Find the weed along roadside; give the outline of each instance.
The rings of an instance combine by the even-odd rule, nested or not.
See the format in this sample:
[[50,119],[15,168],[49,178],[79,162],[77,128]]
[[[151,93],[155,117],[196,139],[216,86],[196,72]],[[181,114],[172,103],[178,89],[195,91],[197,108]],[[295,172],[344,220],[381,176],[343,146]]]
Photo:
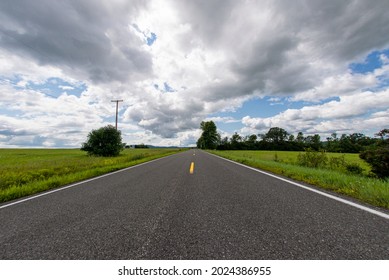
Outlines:
[[162,149],[125,149],[118,157],[104,157],[88,156],[84,152],[77,149],[0,149],[0,202],[4,202],[30,195],[87,179],[132,166],[179,152],[183,149],[172,149],[164,148]]
[[[312,154],[305,155],[301,152],[265,151],[225,151],[209,150],[208,152],[246,165],[275,173],[331,191],[352,197],[371,205],[389,209],[389,181],[376,178],[369,177],[370,168],[355,154],[346,154],[342,155],[329,153],[326,156],[318,154],[316,157]],[[310,161],[313,166],[308,166]]]

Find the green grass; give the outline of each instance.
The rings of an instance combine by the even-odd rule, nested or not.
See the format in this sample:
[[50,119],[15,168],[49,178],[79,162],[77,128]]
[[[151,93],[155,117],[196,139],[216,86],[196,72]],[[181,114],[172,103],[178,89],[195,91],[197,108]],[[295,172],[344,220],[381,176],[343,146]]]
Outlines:
[[[301,181],[341,194],[347,195],[372,205],[389,209],[389,180],[385,181],[365,176],[370,172],[369,166],[359,158],[358,154],[344,154],[346,162],[359,164],[364,170],[363,175],[354,175],[335,170],[313,168],[303,167],[296,164],[299,152],[267,151],[209,151],[212,153],[253,167],[258,168],[288,177],[296,180]],[[328,153],[327,157],[340,156],[339,154],[334,154]]]
[[[229,156],[246,158],[251,159],[258,159],[268,161],[274,161],[277,156],[279,162],[291,164],[296,164],[297,160],[298,154],[304,152],[288,151],[226,151]],[[366,162],[359,158],[359,154],[351,154],[329,153],[325,153],[329,158],[333,157],[337,157],[344,156],[346,161],[346,162],[359,164],[365,171],[364,173],[367,174],[370,172],[370,166]],[[224,151],[215,151],[215,153],[224,153]]]
[[0,202],[3,202],[40,192],[107,173],[148,161],[179,152],[179,149],[127,149],[122,152],[120,156],[110,158],[86,156],[86,153],[75,149],[0,149]]

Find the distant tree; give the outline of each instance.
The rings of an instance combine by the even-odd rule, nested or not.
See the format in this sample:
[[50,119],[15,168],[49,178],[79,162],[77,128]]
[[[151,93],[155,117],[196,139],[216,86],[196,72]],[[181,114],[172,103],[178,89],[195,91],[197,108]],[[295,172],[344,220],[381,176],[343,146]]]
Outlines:
[[360,144],[365,137],[363,134],[357,133],[356,133],[348,135],[344,134],[343,133],[339,141],[339,146],[341,151],[345,153],[359,153],[363,148]]
[[375,134],[375,135],[380,137],[382,141],[389,138],[389,129],[384,129],[379,132]]
[[141,143],[141,144],[134,145],[134,148],[139,149],[145,149],[149,148],[149,146],[144,144],[145,143]]
[[220,142],[220,135],[217,131],[217,127],[213,121],[211,121],[203,122],[205,121],[201,122],[200,126],[203,132],[197,142],[197,147],[203,149],[216,149],[216,148]]
[[110,125],[95,130],[93,130],[88,134],[86,142],[82,144],[81,150],[86,151],[90,155],[103,156],[105,157],[118,156],[123,149],[124,145],[122,142],[121,132],[117,130],[114,126]]
[[222,150],[227,150],[231,149],[230,146],[229,140],[228,137],[225,137],[221,139],[219,145],[218,144],[217,149]]
[[262,138],[262,144],[265,149],[274,150],[288,150],[288,143],[287,145],[286,141],[288,138],[288,132],[282,128],[277,127],[273,127],[269,129],[269,130]]
[[288,136],[288,132],[285,130],[281,128],[277,127],[273,127],[269,129],[269,130],[266,134],[264,140],[270,142],[278,144],[285,142]]
[[257,139],[257,135],[253,134],[252,135],[245,137],[245,141],[247,148],[248,149],[252,150],[256,149]]
[[242,144],[241,146],[242,140],[242,138],[236,131],[231,137],[230,143],[231,149],[235,150],[239,150],[242,149]]
[[303,133],[304,132],[298,132],[296,139],[296,142],[301,143],[299,144],[303,144],[304,142],[304,138],[305,140]]
[[321,146],[320,136],[317,134],[316,134],[312,136],[307,136],[305,139],[306,145],[311,148],[315,150],[315,151],[319,151],[320,150],[322,145]]
[[326,149],[327,151],[332,152],[340,152],[339,140],[336,133],[332,133],[331,135],[332,136],[327,138]]

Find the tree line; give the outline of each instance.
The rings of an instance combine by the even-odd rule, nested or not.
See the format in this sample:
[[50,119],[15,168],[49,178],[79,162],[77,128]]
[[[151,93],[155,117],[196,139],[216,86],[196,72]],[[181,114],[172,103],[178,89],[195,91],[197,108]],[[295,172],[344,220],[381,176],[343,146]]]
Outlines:
[[266,134],[255,134],[243,136],[236,132],[230,137],[221,138],[213,121],[202,122],[200,126],[203,132],[197,143],[197,148],[227,150],[269,150],[292,151],[303,151],[309,148],[317,151],[321,150],[325,150],[329,152],[352,153],[359,153],[363,151],[368,147],[379,144],[380,138],[372,138],[361,133],[343,134],[339,136],[335,133],[328,137],[323,141],[319,134],[309,135],[304,135],[303,132],[299,132],[295,135],[288,133],[285,129],[278,127],[271,127]]
[[289,151],[312,151],[348,153],[359,153],[361,159],[365,160],[372,168],[372,172],[379,178],[389,178],[389,129],[383,129],[375,135],[376,138],[369,137],[361,133],[343,134],[339,137],[335,132],[323,142],[318,134],[304,136],[303,132],[299,132],[296,136],[288,133],[285,129],[277,127],[270,128],[267,133],[263,134],[242,136],[235,132],[231,137],[227,137],[221,138],[213,121],[203,122],[200,125],[203,132],[197,142],[197,147],[203,149],[236,150],[266,150]]

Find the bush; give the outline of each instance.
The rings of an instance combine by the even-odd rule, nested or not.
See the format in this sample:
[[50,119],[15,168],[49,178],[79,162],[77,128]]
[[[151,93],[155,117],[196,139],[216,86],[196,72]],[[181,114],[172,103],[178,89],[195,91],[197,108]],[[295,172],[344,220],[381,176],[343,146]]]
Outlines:
[[381,146],[365,151],[360,154],[360,158],[364,160],[371,166],[371,170],[377,177],[381,178],[385,178],[389,177],[389,145],[385,145],[387,146]]
[[346,169],[348,173],[358,175],[362,174],[363,170],[362,166],[361,168],[357,163],[353,163],[349,164],[346,164]]
[[346,164],[345,156],[343,155],[342,155],[338,157],[331,157],[329,160],[328,165],[329,169],[336,170],[344,171]]
[[325,151],[316,151],[310,148],[308,148],[305,153],[300,153],[298,156],[298,164],[302,166],[316,168],[325,167],[327,163],[328,159],[326,154]]
[[113,156],[118,156],[123,149],[123,145],[121,136],[121,132],[117,130],[114,126],[109,125],[96,130],[92,130],[88,135],[87,142],[83,143],[81,150],[86,151],[90,155],[102,156],[106,157]]

